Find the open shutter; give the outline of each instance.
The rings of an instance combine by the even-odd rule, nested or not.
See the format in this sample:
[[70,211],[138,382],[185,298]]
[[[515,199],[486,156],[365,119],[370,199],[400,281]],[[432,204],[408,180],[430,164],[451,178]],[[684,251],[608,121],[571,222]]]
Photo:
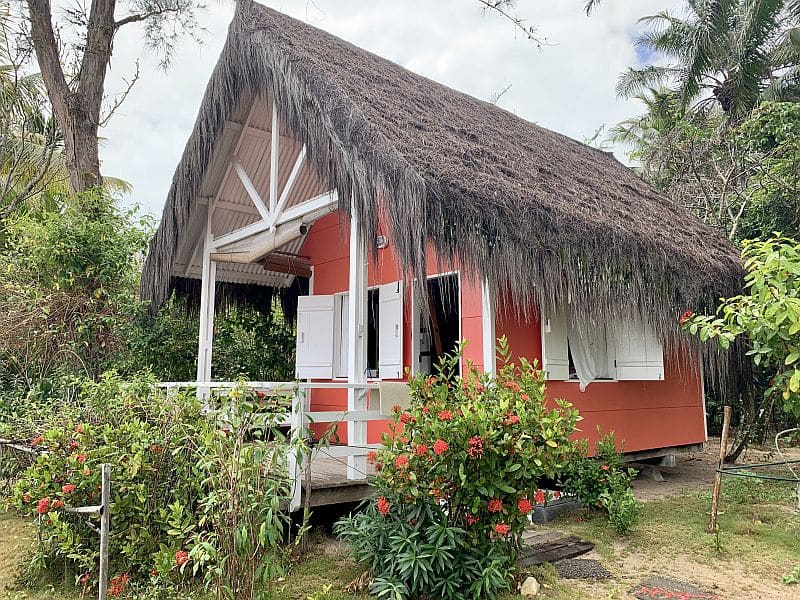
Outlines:
[[616,359],[616,379],[621,380],[664,380],[663,347],[650,327],[642,319],[634,318],[615,323],[613,334]]
[[554,311],[542,313],[542,346],[543,368],[549,380],[565,380],[569,378],[569,364],[567,334],[567,319],[565,311]]
[[296,360],[296,377],[300,379],[323,378],[332,378],[333,372],[334,328],[334,309],[335,299],[333,295],[324,295],[320,296],[302,296],[298,298],[297,329]]
[[399,281],[380,286],[379,291],[379,313],[378,344],[379,378],[384,379],[401,379],[403,375],[403,297],[402,282]]

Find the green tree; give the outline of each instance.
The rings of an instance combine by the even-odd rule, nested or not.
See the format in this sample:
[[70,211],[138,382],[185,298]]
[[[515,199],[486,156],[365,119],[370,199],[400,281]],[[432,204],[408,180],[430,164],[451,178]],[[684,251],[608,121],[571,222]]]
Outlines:
[[[684,327],[703,341],[715,339],[721,348],[726,349],[738,338],[743,338],[749,349],[747,353],[757,366],[771,371],[771,379],[765,397],[769,403],[778,398],[783,401],[786,412],[800,419],[800,242],[780,235],[776,235],[764,241],[744,241],[742,254],[747,271],[744,294],[723,300],[715,316],[693,316],[685,322]],[[766,412],[769,407],[762,407],[762,412]]]
[[744,118],[764,94],[773,99],[798,99],[797,65],[800,61],[800,47],[796,42],[800,4],[793,0],[687,0],[685,6],[687,15],[683,17],[664,11],[639,20],[649,28],[637,40],[638,45],[667,60],[667,64],[653,63],[640,68],[631,68],[620,77],[617,90],[620,95],[629,97],[655,85],[666,85],[677,92],[683,104],[687,106],[698,100],[701,104],[714,103],[734,119]]

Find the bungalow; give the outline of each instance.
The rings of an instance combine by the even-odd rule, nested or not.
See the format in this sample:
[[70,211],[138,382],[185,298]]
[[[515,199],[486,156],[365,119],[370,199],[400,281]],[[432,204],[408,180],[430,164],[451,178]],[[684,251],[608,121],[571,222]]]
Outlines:
[[[514,354],[538,360],[547,374],[549,395],[570,400],[584,415],[583,432],[591,439],[598,428],[615,431],[629,452],[670,452],[706,441],[703,387],[698,348],[680,330],[678,319],[685,309],[706,307],[740,287],[741,264],[731,244],[609,155],[421,76],[321,30],[253,2],[241,0],[177,171],[143,271],[142,294],[155,310],[176,291],[199,299],[201,315],[197,380],[210,383],[215,304],[232,301],[264,304],[279,293],[289,316],[297,319],[296,375],[299,379],[342,383],[340,389],[318,388],[310,396],[313,411],[367,411],[367,387],[375,382],[403,381],[406,371],[426,373],[460,340],[468,340],[463,356],[488,372],[495,370],[495,339],[506,335]],[[341,436],[352,445],[374,443],[386,424],[351,422]],[[350,456],[351,467],[363,466],[363,457]]]

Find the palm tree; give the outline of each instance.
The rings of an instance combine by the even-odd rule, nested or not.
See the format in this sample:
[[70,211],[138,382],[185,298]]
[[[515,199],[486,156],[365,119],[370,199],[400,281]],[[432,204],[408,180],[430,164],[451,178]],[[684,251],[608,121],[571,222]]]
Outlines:
[[676,90],[685,107],[695,102],[716,103],[733,119],[739,119],[749,112],[764,94],[776,99],[796,99],[799,90],[797,66],[800,61],[800,36],[795,28],[800,14],[800,2],[796,0],[686,0],[686,15],[677,16],[665,11],[640,19],[649,29],[636,40],[638,45],[667,60],[667,64],[651,64],[641,68],[630,68],[619,80],[617,90],[621,96],[630,97],[651,87],[665,85]]

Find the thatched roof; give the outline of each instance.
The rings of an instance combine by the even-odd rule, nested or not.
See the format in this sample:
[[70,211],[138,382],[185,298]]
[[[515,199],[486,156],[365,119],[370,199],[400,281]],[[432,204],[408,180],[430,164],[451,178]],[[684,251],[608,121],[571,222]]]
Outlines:
[[417,74],[314,27],[248,0],[240,0],[221,57],[210,81],[195,126],[173,180],[160,227],[152,243],[143,278],[143,296],[159,304],[171,290],[170,265],[186,223],[197,206],[198,191],[224,124],[240,98],[269,91],[275,96],[280,116],[306,145],[320,178],[336,189],[342,202],[351,198],[369,235],[373,236],[378,211],[386,214],[393,249],[410,276],[423,274],[426,244],[430,242],[443,260],[456,259],[487,278],[495,289],[509,289],[521,305],[534,297],[546,305],[566,296],[587,316],[597,320],[638,307],[665,338],[677,336],[676,317],[687,308],[702,308],[739,288],[741,266],[736,250],[726,239],[653,188],[609,155]]

